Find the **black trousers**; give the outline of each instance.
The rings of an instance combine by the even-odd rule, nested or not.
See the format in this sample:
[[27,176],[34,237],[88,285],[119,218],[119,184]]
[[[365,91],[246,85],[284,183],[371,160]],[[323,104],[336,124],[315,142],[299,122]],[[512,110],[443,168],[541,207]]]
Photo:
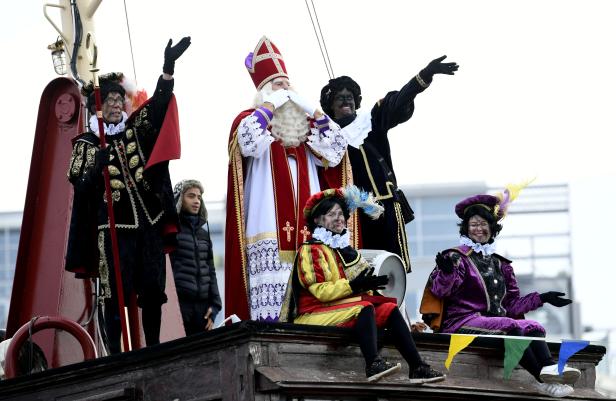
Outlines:
[[209,301],[193,301],[180,299],[179,301],[182,318],[185,331],[187,336],[204,332],[208,321],[204,318],[210,306]]
[[[167,301],[165,293],[165,275],[166,261],[163,248],[163,239],[156,227],[149,227],[135,230],[116,230],[118,240],[118,244],[125,303],[129,300],[132,293],[136,293],[138,306],[142,309],[142,321],[147,346],[160,343],[161,305]],[[120,352],[121,326],[117,292],[117,284],[115,278],[113,256],[109,231],[104,230],[104,241],[105,257],[109,271],[109,281],[111,289],[111,297],[105,300],[105,329],[109,345],[109,349],[112,354]]]
[[[555,364],[556,363],[553,359],[546,342],[539,340],[535,340],[530,343],[528,348],[524,352],[519,364],[539,381],[540,381],[540,372],[543,367]],[[508,335],[517,336],[524,336],[521,330],[516,329],[507,333]],[[540,337],[544,333],[538,332],[531,332],[526,335],[532,337]]]
[[[397,308],[392,311],[387,321],[385,329],[385,334],[393,343],[412,370],[420,365],[424,364],[418,352],[410,331],[399,310]],[[356,337],[365,360],[366,366],[370,366],[378,355],[377,334],[377,329],[375,317],[375,311],[373,307],[364,307],[358,316],[355,328]]]

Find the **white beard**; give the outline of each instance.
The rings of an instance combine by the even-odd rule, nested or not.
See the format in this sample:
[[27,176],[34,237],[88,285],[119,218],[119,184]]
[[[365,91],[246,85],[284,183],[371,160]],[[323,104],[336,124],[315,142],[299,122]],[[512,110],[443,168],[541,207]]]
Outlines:
[[[307,114],[296,104],[291,101],[288,101],[280,107],[274,110],[270,131],[275,138],[281,141],[284,147],[297,147],[301,143],[306,141],[310,128],[310,124],[307,118]],[[255,107],[260,106],[263,102],[263,94],[267,94],[272,92],[271,86],[271,82],[263,87],[257,94],[255,98]]]

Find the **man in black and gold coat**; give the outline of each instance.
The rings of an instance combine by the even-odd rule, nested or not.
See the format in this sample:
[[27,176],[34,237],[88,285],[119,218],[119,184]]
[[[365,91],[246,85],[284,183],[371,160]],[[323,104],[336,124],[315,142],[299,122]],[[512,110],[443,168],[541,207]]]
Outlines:
[[129,117],[125,111],[125,90],[120,83],[122,75],[113,73],[100,77],[102,111],[107,148],[100,150],[98,121],[94,112],[94,95],[90,84],[81,91],[88,97],[88,107],[92,115],[89,121],[90,130],[74,138],[68,177],[74,188],[73,206],[65,268],[82,278],[101,277],[102,295],[105,299],[105,326],[111,354],[120,352],[121,325],[118,309],[105,189],[102,171],[108,169],[125,298],[128,302],[132,293],[136,294],[138,306],[142,309],[143,328],[147,346],[159,343],[162,304],[168,300],[165,294],[165,248],[173,242],[177,225],[175,208],[167,161],[146,167],[157,142],[162,136],[161,131],[166,115],[175,113],[175,107],[169,107],[172,100],[174,63],[190,45],[190,37],[185,37],[173,47],[170,40],[165,50],[165,62],[154,95]]
[[324,112],[343,128],[342,132],[348,142],[348,154],[352,167],[353,183],[364,190],[372,192],[386,209],[381,219],[374,220],[361,213],[359,215],[362,249],[382,249],[399,255],[403,261],[407,270],[410,271],[410,262],[402,203],[406,199],[400,199],[401,193],[397,190],[397,185],[392,163],[388,131],[401,123],[408,121],[413,114],[415,97],[429,86],[435,74],[453,75],[458,68],[457,63],[443,63],[445,55],[431,62],[398,91],[391,91],[374,105],[370,112],[356,113],[361,104],[361,90],[359,85],[347,75],[333,79],[322,89],[320,102]]

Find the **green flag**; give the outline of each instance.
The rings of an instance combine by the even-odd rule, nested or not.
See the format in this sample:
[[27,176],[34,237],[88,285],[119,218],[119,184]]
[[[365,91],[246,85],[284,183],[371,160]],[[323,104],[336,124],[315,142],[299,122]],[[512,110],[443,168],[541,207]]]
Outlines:
[[504,363],[504,378],[508,380],[511,375],[513,370],[520,360],[524,352],[529,345],[532,339],[513,339],[505,338],[504,341],[505,348]]

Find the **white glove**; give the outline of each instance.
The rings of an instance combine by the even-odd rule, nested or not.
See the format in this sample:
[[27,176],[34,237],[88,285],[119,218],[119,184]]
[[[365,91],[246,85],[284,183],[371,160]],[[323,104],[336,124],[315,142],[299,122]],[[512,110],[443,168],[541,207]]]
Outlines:
[[278,108],[284,104],[289,100],[289,92],[285,89],[280,89],[275,91],[270,94],[265,94],[263,97],[263,101],[271,104],[275,107],[273,108]]
[[317,108],[312,102],[308,101],[295,92],[289,90],[288,93],[290,97],[291,101],[298,105],[301,108],[309,115],[312,117],[317,110]]

